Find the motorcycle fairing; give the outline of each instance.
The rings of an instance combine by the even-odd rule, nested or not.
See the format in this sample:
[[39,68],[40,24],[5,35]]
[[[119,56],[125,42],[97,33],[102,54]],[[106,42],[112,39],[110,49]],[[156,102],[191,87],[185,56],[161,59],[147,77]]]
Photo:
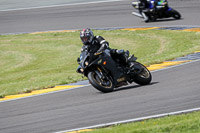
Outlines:
[[92,62],[91,61],[90,66],[87,67],[89,67],[93,65],[98,65],[102,67],[106,67],[104,68],[109,71],[113,77],[114,79],[118,79],[120,76],[121,75],[122,75],[120,71],[119,72],[116,66],[116,63],[114,61],[111,57],[109,53],[109,51],[105,51],[104,53]]

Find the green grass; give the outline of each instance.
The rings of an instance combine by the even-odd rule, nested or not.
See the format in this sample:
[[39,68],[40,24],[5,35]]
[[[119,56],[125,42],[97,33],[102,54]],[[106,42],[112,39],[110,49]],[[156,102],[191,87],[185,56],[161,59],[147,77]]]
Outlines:
[[145,120],[144,121],[131,123],[118,125],[116,126],[111,126],[106,128],[98,129],[94,131],[88,132],[89,133],[200,133],[200,112],[196,112],[192,113],[173,116],[169,116],[161,118]]
[[[79,36],[79,32],[61,33],[30,34],[10,35],[1,35],[0,38],[0,97],[13,94],[28,92],[33,90],[46,88],[55,86],[56,85],[65,84],[82,80],[82,75],[76,73],[76,69],[78,65],[76,61],[77,57],[79,56],[82,45]],[[110,44],[110,48],[123,49],[128,49],[138,57],[138,61],[146,65],[157,63],[176,58],[193,52],[200,49],[200,34],[195,32],[172,31],[162,30],[133,31],[120,31],[122,30],[108,31],[94,30],[95,35],[102,35]]]

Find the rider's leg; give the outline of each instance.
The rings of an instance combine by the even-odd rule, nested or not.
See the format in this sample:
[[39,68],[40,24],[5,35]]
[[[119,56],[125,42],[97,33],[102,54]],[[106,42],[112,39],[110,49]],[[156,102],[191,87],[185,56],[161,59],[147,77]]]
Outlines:
[[121,64],[125,65],[123,66],[128,66],[129,68],[133,67],[134,63],[130,60],[128,59],[130,58],[129,55],[129,51],[127,50],[128,51],[120,50],[116,50],[116,52],[115,52],[118,57],[119,61],[120,59]]
[[143,12],[141,12],[141,13],[143,17],[145,22],[148,22],[149,21],[149,17]]

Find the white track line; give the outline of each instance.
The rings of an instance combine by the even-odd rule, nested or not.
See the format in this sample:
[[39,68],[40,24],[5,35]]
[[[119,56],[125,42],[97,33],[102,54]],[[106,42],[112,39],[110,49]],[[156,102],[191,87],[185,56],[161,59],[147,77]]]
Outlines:
[[77,3],[69,4],[56,5],[46,6],[40,6],[36,7],[24,8],[10,9],[4,10],[0,10],[0,12],[14,11],[25,10],[35,9],[48,8],[56,7],[71,6],[81,5],[88,4],[95,4],[102,3],[111,2],[124,1],[122,0],[104,0],[104,1],[90,2]]
[[200,109],[200,108],[194,108],[192,109],[191,109],[179,111],[167,113],[155,115],[143,117],[132,119],[122,121],[114,122],[103,124],[95,125],[87,127],[80,128],[68,130],[56,132],[54,133],[63,133],[75,131],[87,129],[92,129],[105,127],[114,125],[127,123],[141,121],[154,118],[158,118],[166,116],[175,115],[186,113],[197,111],[199,111]]

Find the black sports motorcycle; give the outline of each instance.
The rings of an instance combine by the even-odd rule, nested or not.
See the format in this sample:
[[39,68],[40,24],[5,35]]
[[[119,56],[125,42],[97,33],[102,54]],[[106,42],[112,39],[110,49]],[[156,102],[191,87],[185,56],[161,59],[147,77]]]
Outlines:
[[[91,52],[86,48],[84,49],[83,49],[80,55],[80,58],[76,59],[79,64],[79,68],[78,66],[77,72],[82,74],[88,78],[93,87],[94,87],[98,90],[105,93],[111,92],[116,88],[124,85],[128,85],[128,83],[130,83],[134,82],[140,85],[146,85],[150,83],[152,78],[150,71],[143,65],[135,60],[138,59],[132,55],[127,59],[135,64],[130,68],[127,66],[120,64],[120,61],[119,61],[110,55],[110,50],[106,50],[103,52],[98,54],[94,54]],[[117,76],[121,75],[120,76],[120,77]]]
[[143,18],[145,22],[153,21],[157,21],[155,20],[163,18],[168,18],[172,17],[176,19],[180,19],[181,18],[181,14],[179,12],[172,8],[168,6],[168,4],[167,0],[161,5],[157,5],[155,10],[154,8],[153,10],[153,4],[151,3],[154,3],[154,0],[150,0],[152,1],[148,4],[148,7],[146,7],[143,5],[142,5],[140,1],[134,2],[132,2],[132,5],[134,8],[139,10],[139,13],[135,12],[132,12],[133,15]]

